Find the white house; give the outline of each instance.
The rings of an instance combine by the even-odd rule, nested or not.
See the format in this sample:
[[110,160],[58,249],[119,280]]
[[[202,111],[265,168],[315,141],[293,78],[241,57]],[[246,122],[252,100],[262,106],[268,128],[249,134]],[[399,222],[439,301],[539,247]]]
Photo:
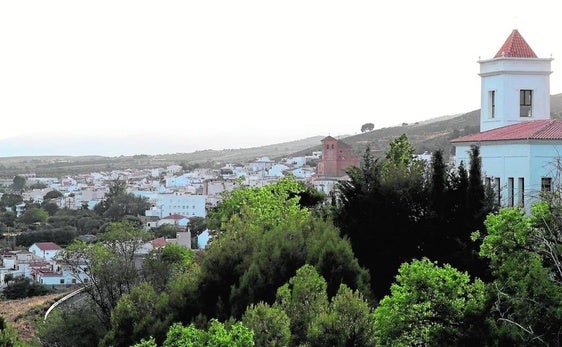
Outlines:
[[480,147],[483,174],[496,191],[496,196],[502,206],[520,206],[528,209],[532,200],[536,199],[540,191],[551,190],[557,172],[555,164],[562,153],[562,121],[550,119],[550,90],[551,58],[538,58],[517,30],[513,30],[493,59],[480,60],[481,92],[481,100],[480,133],[451,140],[456,149],[455,159],[457,166],[462,161],[468,165],[470,146],[475,145]]
[[[198,195],[175,193],[166,193],[162,194],[153,194],[150,199],[153,205],[153,207],[145,212],[145,216],[156,216],[162,218],[175,214],[180,214],[189,217],[193,216],[206,217],[206,210],[205,205],[206,199],[206,195]],[[137,195],[139,192],[135,192]]]
[[179,172],[183,169],[181,165],[170,165],[169,167],[168,165],[166,169],[168,173],[175,174]]
[[269,168],[275,164],[275,161],[269,159],[271,158],[267,157],[259,157],[261,158],[257,158],[254,162],[249,163],[248,166],[250,167],[251,171],[261,171],[269,169]]
[[285,172],[290,168],[288,166],[281,164],[275,164],[268,169],[270,170],[267,170],[267,176],[272,177],[283,177],[285,176]]
[[47,271],[43,272],[44,271],[38,271],[32,275],[36,282],[43,285],[56,286],[66,285],[69,284],[76,283],[76,278],[68,278],[64,274]]
[[231,191],[235,189],[240,187],[240,183],[236,180],[231,180],[213,179],[211,180],[205,180],[203,183],[203,194],[208,195],[218,195],[226,191]]
[[210,239],[210,236],[209,231],[207,228],[206,230],[200,233],[197,238],[197,245],[199,249],[205,249]]
[[5,252],[2,256],[2,260],[3,268],[12,270],[16,268],[16,255],[12,252]]
[[191,233],[188,229],[187,231],[179,232],[176,233],[176,238],[170,238],[166,239],[166,243],[170,243],[179,245],[191,249]]
[[291,171],[292,175],[296,177],[296,178],[305,179],[309,180],[308,179],[312,178],[315,173],[315,170],[311,168],[296,168]]
[[171,214],[173,215],[166,216],[161,219],[157,221],[157,226],[161,226],[165,224],[172,225],[183,228],[186,228],[189,223],[189,219],[185,216],[177,214]]
[[289,158],[285,161],[288,165],[292,165],[293,167],[298,168],[303,167],[307,162],[307,158],[304,156],[300,156],[302,157],[295,157]]
[[61,247],[56,244],[52,242],[38,242],[29,247],[29,251],[35,255],[43,259],[48,261],[54,258],[61,249]]
[[325,178],[313,177],[311,181],[312,186],[317,190],[322,192],[328,195],[332,192],[336,190],[336,187],[340,180],[339,179],[331,178]]
[[189,174],[185,174],[178,176],[166,177],[166,181],[165,185],[167,188],[176,187],[184,187],[188,185],[190,183],[191,179]]

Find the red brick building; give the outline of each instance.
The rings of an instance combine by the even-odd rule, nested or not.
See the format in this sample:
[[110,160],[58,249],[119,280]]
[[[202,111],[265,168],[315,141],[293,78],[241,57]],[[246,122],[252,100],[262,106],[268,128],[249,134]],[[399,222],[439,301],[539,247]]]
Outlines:
[[352,151],[351,146],[330,136],[328,136],[322,140],[322,157],[317,167],[317,173],[319,176],[334,177],[340,177],[346,175],[345,171],[348,167],[353,166],[359,167],[360,165],[359,157],[353,154]]

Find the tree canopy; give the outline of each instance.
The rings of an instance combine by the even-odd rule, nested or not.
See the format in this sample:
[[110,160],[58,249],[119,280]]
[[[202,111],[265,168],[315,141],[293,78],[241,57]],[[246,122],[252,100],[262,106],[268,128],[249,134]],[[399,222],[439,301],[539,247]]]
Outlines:
[[471,321],[470,316],[481,316],[485,306],[485,287],[483,282],[479,280],[471,282],[468,274],[462,273],[448,265],[440,267],[426,259],[422,259],[403,264],[400,268],[396,277],[396,283],[391,286],[391,295],[383,297],[375,311],[375,334],[378,344],[383,346],[406,345],[460,345],[468,345],[463,339],[470,339],[479,334],[470,325]]
[[374,124],[372,123],[366,123],[361,126],[361,132],[363,132],[372,131],[374,128]]

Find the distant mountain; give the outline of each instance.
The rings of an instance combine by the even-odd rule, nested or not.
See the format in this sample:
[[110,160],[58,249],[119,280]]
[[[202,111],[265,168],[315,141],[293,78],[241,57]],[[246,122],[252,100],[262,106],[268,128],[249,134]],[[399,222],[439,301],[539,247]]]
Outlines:
[[[40,145],[66,148],[64,152],[68,155],[28,156],[18,156],[0,157],[0,177],[13,177],[14,175],[33,172],[40,176],[56,176],[117,169],[138,168],[151,168],[183,163],[191,165],[199,165],[211,167],[219,167],[227,163],[248,162],[262,156],[267,156],[271,158],[282,158],[289,154],[307,149],[319,144],[323,136],[317,136],[299,140],[258,147],[216,150],[201,150],[188,153],[159,154],[151,155],[142,153],[149,148],[154,152],[153,144],[157,148],[162,145],[156,138],[151,141],[145,138],[135,142],[134,138],[118,139],[101,139],[97,141],[80,139],[65,139],[55,142],[48,140],[38,140],[30,141],[28,137],[20,144],[31,153]],[[123,155],[112,157],[107,156],[77,155],[72,155],[72,146],[85,146],[87,145],[94,146],[98,151],[102,145],[107,147],[118,146],[123,151],[127,149],[122,147],[128,146],[140,154],[127,156]],[[0,147],[5,151],[10,149],[10,141],[0,142]],[[19,153],[26,153],[23,149],[18,148]]]

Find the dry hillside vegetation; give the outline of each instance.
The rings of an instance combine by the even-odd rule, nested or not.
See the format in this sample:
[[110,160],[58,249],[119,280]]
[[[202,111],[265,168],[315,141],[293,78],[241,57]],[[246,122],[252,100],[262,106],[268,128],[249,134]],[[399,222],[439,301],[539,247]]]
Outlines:
[[6,300],[0,301],[0,316],[4,317],[10,326],[14,327],[18,332],[21,338],[25,341],[30,342],[35,335],[35,331],[34,322],[37,318],[41,318],[50,306],[65,294],[58,293],[48,295],[15,300]]

